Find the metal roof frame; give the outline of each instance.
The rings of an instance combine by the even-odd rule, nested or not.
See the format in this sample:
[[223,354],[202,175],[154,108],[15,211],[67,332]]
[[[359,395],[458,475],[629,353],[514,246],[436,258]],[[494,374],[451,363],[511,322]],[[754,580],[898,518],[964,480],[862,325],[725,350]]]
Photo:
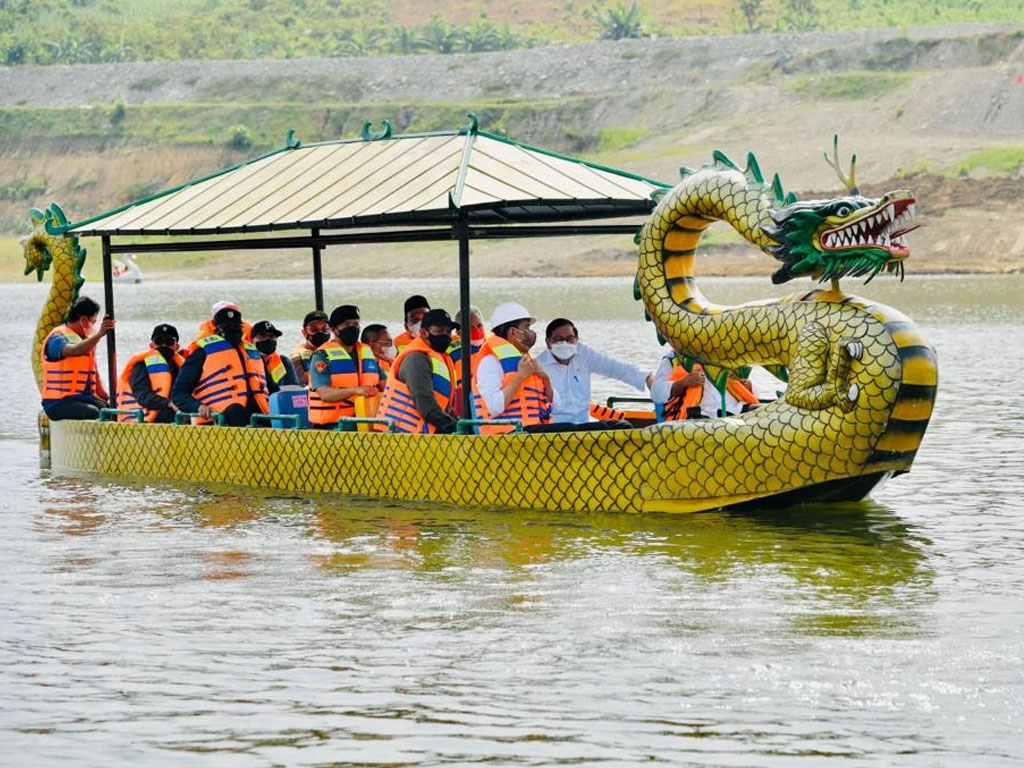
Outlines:
[[[479,130],[476,115],[470,115],[470,123],[456,131],[392,135],[390,122],[384,120],[384,130],[374,133],[365,122],[361,138],[302,145],[289,130],[284,147],[99,215],[59,227],[68,236],[102,238],[105,314],[114,317],[112,258],[113,253],[295,248],[311,248],[316,309],[323,309],[322,252],[329,245],[361,243],[451,241],[459,242],[460,313],[469,318],[470,296],[469,244],[470,240],[618,234],[635,234],[640,223],[573,224],[564,223],[648,215],[668,184],[521,143]],[[286,153],[304,149],[350,152],[372,145],[377,158],[400,141],[432,140],[464,137],[461,149],[451,142],[448,160],[456,149],[460,155],[453,182],[447,186],[444,178],[419,195],[426,203],[390,212],[379,209],[370,213],[235,223],[241,213],[274,208],[275,202],[269,196],[246,202],[245,193],[229,185],[212,199],[226,195],[231,199],[218,202],[226,219],[208,226],[176,225],[203,214],[204,184],[218,185],[233,173],[264,174],[266,182],[280,185],[277,190],[302,190],[311,211],[318,195],[360,199],[354,189],[375,191],[375,169],[391,175],[381,179],[393,181],[404,171],[403,179],[419,180],[415,161],[396,171],[386,157],[369,170],[355,162],[341,176],[363,173],[353,184],[308,191],[304,174],[307,169],[288,164],[280,174],[271,166]],[[107,334],[109,378],[112,398],[117,378],[115,332]],[[470,382],[470,334],[462,334],[462,381]],[[171,236],[173,241],[112,243],[112,237]],[[232,235],[296,230],[301,234],[253,239],[228,237]],[[499,149],[475,163],[479,139]],[[463,414],[471,413],[471,388],[463,387]],[[524,196],[508,199],[502,192],[521,189]],[[562,190],[593,192],[593,197],[558,192]],[[445,205],[437,205],[439,189],[446,194]],[[450,178],[454,168],[449,164],[443,175]],[[321,178],[333,171],[329,168],[319,171]],[[260,184],[251,184],[248,191],[261,189]],[[387,199],[387,188],[376,199]],[[163,222],[157,213],[167,208]]]

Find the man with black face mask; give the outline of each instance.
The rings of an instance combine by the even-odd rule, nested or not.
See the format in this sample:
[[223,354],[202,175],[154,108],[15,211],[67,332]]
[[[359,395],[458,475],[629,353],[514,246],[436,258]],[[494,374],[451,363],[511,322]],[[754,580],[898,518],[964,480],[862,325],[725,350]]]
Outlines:
[[309,422],[316,428],[333,428],[341,418],[350,418],[356,415],[354,397],[372,398],[379,394],[379,368],[371,347],[359,341],[360,329],[360,317],[358,308],[352,305],[340,305],[331,312],[329,322],[334,338],[318,348],[311,358],[309,384]]
[[418,337],[410,342],[395,360],[385,387],[379,413],[384,418],[392,419],[396,431],[423,434],[455,432],[457,421],[454,414],[455,373],[451,359],[447,352],[452,340],[452,329],[459,329],[444,309],[429,309],[422,318]]
[[[128,360],[118,381],[117,408],[127,410],[142,409],[146,423],[173,423],[176,409],[169,399],[173,384],[184,361],[179,352],[179,333],[173,325],[159,324],[152,330],[150,348],[135,355]],[[119,421],[135,421],[131,415],[119,415]]]
[[277,349],[277,339],[283,334],[269,321],[264,320],[256,323],[252,326],[252,342],[261,355],[264,363],[268,390],[269,394],[273,394],[285,386],[293,386],[297,385],[296,373],[289,358],[281,356]]
[[213,317],[216,332],[197,341],[195,350],[187,357],[171,389],[171,401],[181,412],[200,414],[199,423],[209,423],[213,413],[220,413],[228,426],[247,426],[253,413],[269,413],[269,406],[264,364],[259,351],[250,343],[243,340],[243,323],[240,311],[233,304],[220,309]]
[[293,349],[290,356],[298,383],[303,386],[308,385],[310,361],[313,353],[321,346],[331,340],[328,315],[320,310],[314,310],[306,314],[303,322],[302,333],[303,338]]

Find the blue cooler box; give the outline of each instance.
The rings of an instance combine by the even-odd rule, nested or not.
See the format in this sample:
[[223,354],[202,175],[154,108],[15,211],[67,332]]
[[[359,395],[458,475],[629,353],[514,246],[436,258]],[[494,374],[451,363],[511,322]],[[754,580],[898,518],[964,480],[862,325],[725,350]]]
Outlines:
[[[271,415],[283,415],[294,414],[300,417],[302,428],[309,428],[308,415],[308,390],[303,388],[281,390],[269,396],[269,407]],[[288,428],[292,427],[291,420],[272,420],[270,425],[274,428]]]

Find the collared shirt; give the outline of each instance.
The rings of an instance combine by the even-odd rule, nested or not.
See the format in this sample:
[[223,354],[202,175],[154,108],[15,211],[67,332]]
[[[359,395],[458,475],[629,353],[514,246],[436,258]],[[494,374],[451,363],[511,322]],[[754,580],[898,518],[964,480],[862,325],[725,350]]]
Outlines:
[[[487,354],[480,357],[476,373],[477,388],[490,414],[499,414],[505,410],[505,400],[502,385],[504,374],[501,364],[494,355]],[[560,401],[558,391],[554,390],[551,406],[553,411],[557,409]]]
[[[651,398],[656,404],[663,405],[671,398],[671,388],[673,383],[670,379],[672,372],[672,364],[670,358],[665,356],[657,369],[651,389]],[[710,418],[717,417],[722,407],[722,394],[714,385],[710,377],[705,377],[702,400],[700,404],[701,415]],[[727,390],[725,394],[726,411],[730,416],[741,412],[744,404],[735,398]]]
[[591,377],[594,373],[626,383],[641,391],[645,391],[647,373],[636,366],[615,359],[583,343],[578,343],[576,354],[566,365],[561,364],[547,348],[536,359],[544,368],[550,378],[557,400],[552,412],[551,422],[586,423],[590,421],[591,387]]

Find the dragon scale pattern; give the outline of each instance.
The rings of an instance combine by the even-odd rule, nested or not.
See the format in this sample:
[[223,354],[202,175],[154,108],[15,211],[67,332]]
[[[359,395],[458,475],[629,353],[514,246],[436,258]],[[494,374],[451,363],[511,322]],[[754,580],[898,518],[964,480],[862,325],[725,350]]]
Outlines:
[[[558,511],[688,512],[733,505],[847,479],[909,469],[930,416],[937,383],[934,353],[909,319],[889,308],[834,291],[813,289],[785,298],[726,308],[709,303],[699,292],[694,273],[694,252],[704,230],[715,220],[725,220],[763,251],[772,244],[764,229],[773,219],[773,203],[785,203],[775,186],[718,163],[689,175],[662,199],[640,236],[638,287],[657,330],[679,351],[709,365],[730,368],[751,364],[787,366],[791,383],[785,397],[741,416],[667,423],[642,429],[601,432],[490,436],[404,435],[94,422],[57,422],[50,426],[53,468],[147,479],[173,479],[300,492],[349,494],[379,498],[443,502],[465,507],[531,508]],[[67,306],[51,299],[41,322],[60,322]],[[67,295],[65,285],[51,294]]]
[[[694,253],[704,230],[715,220],[726,220],[747,240],[764,251],[772,242],[762,229],[772,222],[769,187],[739,171],[715,164],[690,175],[662,200],[640,234],[638,285],[648,313],[661,335],[679,352],[709,365],[733,369],[747,365],[786,366],[790,383],[785,397],[748,414],[726,420],[733,430],[716,453],[714,435],[722,420],[684,422],[678,425],[693,440],[706,444],[713,466],[725,466],[751,490],[778,476],[784,486],[800,483],[806,466],[828,464],[833,477],[909,469],[931,414],[937,383],[935,353],[909,319],[893,309],[835,291],[814,289],[780,299],[729,307],[709,303],[699,291],[694,271]],[[728,460],[729,453],[743,445],[741,454],[759,457],[752,465]]]
[[53,329],[63,323],[71,306],[77,298],[82,284],[81,269],[87,254],[76,239],[51,232],[50,227],[67,223],[63,213],[56,205],[45,211],[32,210],[32,217],[36,226],[25,242],[24,253],[26,264],[24,271],[26,276],[35,270],[40,281],[44,273],[52,267],[51,285],[33,336],[32,353],[33,372],[39,391],[42,392],[42,344]]

